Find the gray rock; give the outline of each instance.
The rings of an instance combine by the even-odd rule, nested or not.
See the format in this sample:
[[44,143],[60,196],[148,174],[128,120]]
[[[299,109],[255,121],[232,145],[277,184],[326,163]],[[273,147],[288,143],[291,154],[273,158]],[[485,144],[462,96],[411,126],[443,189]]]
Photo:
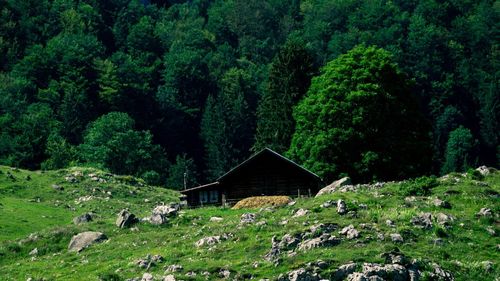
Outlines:
[[439,265],[435,264],[433,264],[434,271],[433,272],[431,275],[432,278],[443,281],[454,281],[454,279],[453,275],[449,272],[442,269]]
[[58,191],[62,191],[65,189],[61,186],[56,184],[53,184],[52,187],[53,189]]
[[352,183],[349,177],[345,177],[343,178],[338,180],[323,188],[317,193],[316,197],[318,197],[325,194],[329,194],[334,192],[339,188],[346,185],[351,185]]
[[347,213],[347,207],[345,201],[344,201],[341,199],[340,198],[337,202],[337,213],[342,215],[346,213]]
[[154,208],[151,215],[150,220],[151,223],[156,225],[160,225],[164,224],[168,222],[168,218],[171,217],[176,216],[178,212],[178,208],[175,207],[177,206],[167,205],[159,205]]
[[359,237],[360,236],[359,232],[355,229],[353,225],[352,224],[348,226],[343,228],[339,233],[342,235],[345,235],[347,239],[354,239]]
[[149,273],[144,273],[142,277],[141,281],[153,281],[154,279],[153,275]]
[[391,234],[390,235],[391,241],[392,241],[396,243],[403,243],[404,241],[403,237],[398,233],[393,233]]
[[167,275],[163,277],[162,280],[163,281],[176,281],[176,279],[174,275]]
[[298,249],[301,251],[306,251],[314,248],[323,247],[329,247],[337,245],[340,243],[340,240],[336,238],[336,237],[326,233],[324,233],[319,237],[306,240],[302,242],[298,245]]
[[38,254],[38,250],[39,249],[35,248],[33,250],[29,252],[29,255],[32,256],[37,256]]
[[123,209],[118,215],[117,219],[115,223],[119,228],[127,228],[133,225],[137,220],[136,216],[128,211],[127,209]]
[[493,211],[491,209],[487,208],[481,208],[479,212],[475,215],[479,217],[481,216],[485,217],[489,217],[493,216]]
[[100,232],[96,232],[88,231],[87,232],[83,232],[73,236],[68,246],[68,250],[71,252],[79,252],[83,250],[93,244],[101,242],[107,239],[107,236]]
[[328,208],[334,206],[336,206],[336,202],[332,200],[328,200],[326,201],[319,206],[322,208]]
[[301,269],[294,270],[284,275],[280,275],[280,276],[277,281],[319,281],[320,279],[316,272],[314,273],[303,268],[299,268]]
[[[372,280],[371,277],[375,276],[382,279],[379,280],[407,281],[409,278],[408,270],[403,265],[397,264],[387,264],[383,266],[378,264],[368,263],[363,264],[362,272],[365,276],[369,278],[368,280]],[[377,280],[379,279],[374,279]]]
[[445,208],[447,209],[451,208],[451,204],[449,202],[442,200],[438,198],[435,199],[431,201],[433,202],[431,202],[433,206],[441,208]]
[[167,267],[166,272],[174,273],[175,272],[179,272],[183,270],[183,266],[181,265],[176,264],[172,264]]
[[293,216],[294,218],[304,216],[308,214],[309,212],[310,211],[306,209],[302,209],[302,208],[298,210],[297,210]]
[[74,218],[73,221],[73,223],[77,225],[80,224],[87,223],[93,220],[92,214],[90,213],[86,213],[84,214],[83,214]]
[[280,242],[278,243],[279,249],[284,250],[289,250],[295,248],[301,241],[301,240],[298,235],[285,234],[282,238]]
[[242,224],[250,224],[255,223],[256,219],[256,214],[252,213],[245,213],[241,215],[240,222]]
[[394,221],[390,220],[386,220],[386,225],[393,228],[397,226],[395,224]]
[[222,222],[223,220],[223,218],[221,217],[211,217],[210,220],[210,222]]
[[277,241],[276,236],[273,236],[272,239],[272,244],[271,249],[268,253],[264,255],[264,259],[270,262],[277,263],[278,263],[280,254],[281,253],[280,246],[279,244],[282,243]]
[[452,224],[455,219],[453,216],[446,214],[442,213],[438,213],[436,216],[436,220],[439,225],[444,226],[448,226]]
[[346,279],[346,281],[369,281],[368,277],[363,274],[364,273],[359,272],[355,272],[353,273],[348,275]]
[[412,218],[411,221],[412,224],[417,227],[425,229],[428,229],[432,227],[432,214],[430,213],[423,213],[419,215]]
[[356,263],[350,263],[342,265],[331,275],[332,280],[337,281],[343,280],[349,275],[355,272],[357,266]]
[[202,238],[195,243],[195,246],[198,247],[207,246],[211,246],[222,242],[223,241],[228,239],[230,237],[226,234],[222,234],[224,235],[211,236]]
[[481,166],[477,168],[476,167],[476,171],[477,171],[483,176],[487,176],[491,173],[494,172],[495,169],[487,167],[488,166]]

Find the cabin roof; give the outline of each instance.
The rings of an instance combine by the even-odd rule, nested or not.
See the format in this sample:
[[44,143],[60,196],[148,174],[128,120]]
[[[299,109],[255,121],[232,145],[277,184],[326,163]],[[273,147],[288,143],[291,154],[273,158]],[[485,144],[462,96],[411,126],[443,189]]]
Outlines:
[[253,155],[221,176],[215,181],[215,182],[191,188],[181,191],[181,193],[184,193],[213,186],[217,185],[224,181],[224,179],[232,175],[260,157],[261,157],[267,154],[277,158],[297,168],[310,176],[315,178],[319,181],[321,181],[320,177],[314,173],[308,170],[291,160],[268,148],[264,148],[264,149]]

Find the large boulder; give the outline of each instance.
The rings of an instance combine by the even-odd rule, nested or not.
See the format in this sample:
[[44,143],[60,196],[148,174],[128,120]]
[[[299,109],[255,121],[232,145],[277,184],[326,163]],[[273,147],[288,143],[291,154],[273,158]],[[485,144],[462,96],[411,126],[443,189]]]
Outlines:
[[341,215],[346,214],[347,212],[347,206],[344,200],[340,199],[337,202],[337,213]]
[[87,232],[83,232],[73,236],[68,246],[68,250],[71,252],[80,252],[91,245],[97,243],[101,242],[107,239],[107,236],[100,232],[96,232],[88,231]]
[[116,222],[116,225],[121,228],[127,228],[134,224],[137,220],[135,215],[131,213],[126,209],[123,209],[118,215]]
[[340,179],[321,189],[316,195],[316,197],[318,197],[325,194],[329,194],[334,192],[340,187],[347,185],[352,185],[351,179],[349,177],[345,177],[341,179]]

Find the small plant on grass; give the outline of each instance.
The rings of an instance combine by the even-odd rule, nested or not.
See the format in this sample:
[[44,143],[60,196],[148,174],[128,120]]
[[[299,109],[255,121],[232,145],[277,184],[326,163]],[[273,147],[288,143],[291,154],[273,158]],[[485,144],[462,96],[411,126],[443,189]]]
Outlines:
[[432,194],[432,188],[436,187],[439,183],[434,176],[430,177],[424,176],[416,179],[407,181],[401,184],[400,189],[401,194],[405,196],[428,196]]
[[468,169],[467,173],[467,177],[474,180],[483,180],[484,178],[484,176],[478,171],[474,169]]

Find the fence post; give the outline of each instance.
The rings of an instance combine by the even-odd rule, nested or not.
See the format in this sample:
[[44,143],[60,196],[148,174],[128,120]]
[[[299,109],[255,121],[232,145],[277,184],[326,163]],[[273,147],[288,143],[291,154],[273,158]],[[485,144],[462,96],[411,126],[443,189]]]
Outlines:
[[300,189],[298,189],[298,196],[296,197],[300,198]]
[[224,193],[222,193],[222,207],[225,208],[226,208],[226,197]]
[[308,194],[310,198],[311,196],[311,189],[308,189]]

